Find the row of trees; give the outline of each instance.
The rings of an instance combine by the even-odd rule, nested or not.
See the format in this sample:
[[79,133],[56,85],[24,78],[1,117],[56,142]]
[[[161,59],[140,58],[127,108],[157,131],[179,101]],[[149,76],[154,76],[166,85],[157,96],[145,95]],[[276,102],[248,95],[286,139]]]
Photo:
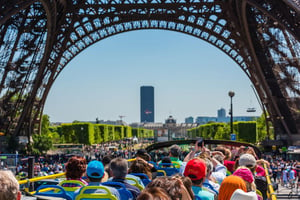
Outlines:
[[[233,122],[233,132],[236,136],[237,141],[253,143],[254,144],[264,140],[268,137],[270,139],[274,139],[274,135],[272,131],[268,136],[266,127],[265,118],[263,114],[257,121],[244,122],[240,121],[236,122]],[[230,127],[230,123],[220,123],[212,122],[207,124],[201,125],[195,128],[188,130],[188,138],[202,137],[207,139],[230,140],[230,136],[231,132]]]
[[43,115],[41,130],[41,134],[32,134],[33,143],[29,147],[28,151],[34,154],[42,154],[49,150],[53,147],[53,144],[61,144],[65,143],[80,144],[87,144],[85,145],[97,144],[105,142],[122,140],[122,139],[134,137],[141,138],[147,138],[154,137],[154,131],[152,130],[141,128],[133,128],[129,126],[119,125],[98,124],[77,122],[71,123],[65,123],[58,126],[50,126],[50,120],[48,115]]
[[53,143],[64,143],[85,144],[89,145],[93,144],[97,144],[105,142],[123,140],[121,139],[129,138],[133,137],[144,138],[154,137],[154,131],[142,128],[133,128],[129,126],[119,125],[98,124],[88,123],[70,123],[68,124],[63,124],[57,127],[53,127],[51,133]]
[[[154,137],[154,131],[142,128],[133,128],[129,126],[101,124],[85,123],[78,122],[62,124],[59,126],[50,126],[50,120],[48,115],[43,115],[41,130],[41,134],[36,134],[32,135],[33,141],[29,147],[29,151],[37,154],[41,154],[52,148],[53,144],[71,143],[78,144],[96,144],[104,142],[121,140],[121,139],[133,137],[144,138]],[[241,141],[255,143],[266,139],[267,135],[265,119],[263,114],[257,121],[247,122],[233,122],[233,133],[235,133],[237,141]],[[230,123],[217,123],[213,122],[203,125],[201,125],[195,128],[188,130],[188,137],[191,138],[200,137],[214,139],[219,139],[230,140]],[[271,131],[269,139],[274,139]]]

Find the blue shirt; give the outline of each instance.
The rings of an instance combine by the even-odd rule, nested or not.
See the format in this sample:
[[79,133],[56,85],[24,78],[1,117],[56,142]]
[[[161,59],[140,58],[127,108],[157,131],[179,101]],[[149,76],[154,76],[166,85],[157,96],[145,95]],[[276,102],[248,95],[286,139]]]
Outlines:
[[202,187],[196,186],[192,186],[192,189],[195,195],[199,196],[201,199],[202,200],[214,200],[214,194],[210,192],[203,190]]

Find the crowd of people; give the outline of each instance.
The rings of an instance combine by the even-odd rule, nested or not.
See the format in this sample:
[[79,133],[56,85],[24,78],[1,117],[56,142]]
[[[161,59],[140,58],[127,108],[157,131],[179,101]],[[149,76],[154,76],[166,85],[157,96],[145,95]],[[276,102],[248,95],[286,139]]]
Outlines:
[[[124,194],[120,192],[120,185],[128,191],[131,199],[138,200],[190,200],[194,199],[209,200],[234,200],[238,199],[253,200],[260,200],[267,199],[267,188],[266,171],[263,166],[267,166],[275,182],[281,181],[286,185],[290,179],[297,180],[297,171],[291,171],[297,167],[297,163],[285,162],[281,161],[269,163],[268,161],[258,158],[253,148],[241,146],[242,147],[232,149],[225,146],[218,146],[213,149],[209,149],[197,141],[191,148],[189,152],[183,152],[180,146],[176,145],[172,145],[166,152],[147,153],[143,148],[133,152],[135,159],[129,163],[125,157],[114,154],[106,154],[89,161],[85,157],[75,156],[71,157],[65,164],[55,161],[52,163],[36,164],[36,170],[37,174],[42,171],[50,171],[54,173],[62,172],[66,172],[66,178],[67,182],[59,184],[64,188],[74,188],[71,198],[75,199],[83,193],[88,194],[99,194],[109,192],[117,199],[124,199]],[[0,200],[8,198],[1,198],[8,189],[0,186]],[[11,190],[11,195],[16,197],[12,200],[20,198],[18,190]],[[291,179],[278,178],[280,171],[283,174],[288,173]],[[173,169],[171,174],[168,174],[167,169]],[[16,182],[11,178],[5,181]],[[1,171],[0,177],[7,172]],[[111,183],[118,183],[118,188]],[[99,187],[98,189],[90,186],[95,186]],[[165,173],[161,174],[163,170]]]
[[280,184],[285,187],[290,188],[297,187],[299,186],[300,178],[300,163],[299,163],[296,161],[290,160],[284,161],[282,158],[271,163],[270,168],[270,172],[272,179],[273,177],[273,182],[279,183]]

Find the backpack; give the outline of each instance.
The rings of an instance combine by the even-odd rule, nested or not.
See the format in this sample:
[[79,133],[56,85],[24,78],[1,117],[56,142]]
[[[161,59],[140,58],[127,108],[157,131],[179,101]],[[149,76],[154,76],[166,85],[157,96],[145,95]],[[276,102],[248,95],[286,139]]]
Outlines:
[[267,182],[266,177],[262,176],[256,176],[254,177],[255,181],[256,187],[260,192],[261,190],[262,196],[263,194],[263,199],[267,199],[267,194],[268,186]]

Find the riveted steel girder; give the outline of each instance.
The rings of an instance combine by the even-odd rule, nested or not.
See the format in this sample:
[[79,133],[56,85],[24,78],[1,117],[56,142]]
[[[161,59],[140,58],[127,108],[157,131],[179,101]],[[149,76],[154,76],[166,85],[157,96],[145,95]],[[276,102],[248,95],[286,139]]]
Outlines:
[[300,137],[300,76],[299,72],[300,54],[300,6],[298,0],[280,0],[276,1],[268,0],[9,0],[0,0],[0,131],[15,135],[31,135],[39,123],[47,96],[54,82],[60,73],[74,57],[91,45],[103,39],[119,33],[135,30],[146,29],[159,29],[170,30],[184,33],[206,41],[220,49],[235,61],[247,75],[253,84],[258,94],[264,109],[268,112],[277,134],[291,138],[296,135]]

